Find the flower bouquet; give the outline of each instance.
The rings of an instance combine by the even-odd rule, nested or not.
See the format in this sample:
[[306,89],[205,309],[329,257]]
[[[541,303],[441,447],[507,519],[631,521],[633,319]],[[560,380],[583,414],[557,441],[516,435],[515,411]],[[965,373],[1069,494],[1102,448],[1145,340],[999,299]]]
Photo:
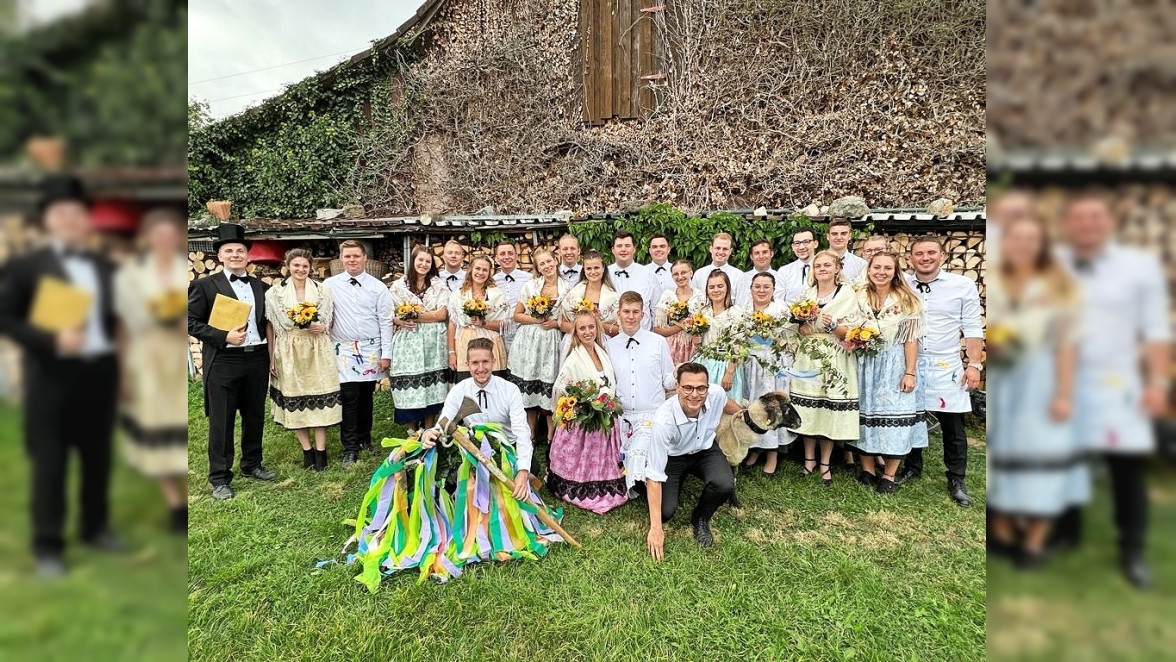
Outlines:
[[416,321],[424,310],[421,304],[412,302],[405,302],[397,306],[395,313],[396,317],[402,321]]
[[301,302],[288,309],[287,314],[289,318],[297,329],[307,329],[310,325],[319,321],[320,317],[319,312],[315,303],[307,302]]
[[554,307],[553,303],[549,297],[543,294],[539,294],[528,298],[524,305],[526,313],[530,316],[536,319],[544,320],[550,317],[554,311]]
[[689,335],[703,336],[710,328],[710,321],[702,312],[698,312],[683,320],[683,328]]
[[753,311],[748,320],[749,330],[753,340],[760,345],[768,346],[773,344],[775,338],[779,333],[779,329],[780,319],[765,312],[761,311]]
[[986,333],[985,346],[986,362],[992,365],[1005,367],[1015,364],[1023,351],[1023,343],[1021,337],[1012,326],[1000,323],[990,323]]
[[148,301],[148,309],[153,318],[162,326],[173,326],[186,316],[187,308],[187,294],[182,290],[166,290]]
[[667,319],[669,324],[674,324],[682,322],[691,316],[690,310],[687,302],[675,300],[667,307]]
[[884,343],[878,330],[864,326],[850,328],[840,343],[843,349],[850,353],[855,353],[867,356],[876,355],[883,347]]
[[609,392],[601,390],[595,381],[586,380],[574,382],[566,387],[564,396],[558,399],[555,409],[554,416],[556,424],[566,427],[576,424],[584,432],[601,432],[607,435],[612,429],[622,410],[619,400]]
[[487,304],[485,300],[475,298],[465,301],[462,308],[463,313],[470,318],[477,318],[485,320],[488,310]]
[[575,310],[576,313],[587,312],[597,312],[597,306],[591,300],[584,298],[577,303]]
[[791,304],[789,308],[791,316],[791,321],[799,325],[815,322],[819,316],[820,310],[819,305],[815,300],[807,299]]

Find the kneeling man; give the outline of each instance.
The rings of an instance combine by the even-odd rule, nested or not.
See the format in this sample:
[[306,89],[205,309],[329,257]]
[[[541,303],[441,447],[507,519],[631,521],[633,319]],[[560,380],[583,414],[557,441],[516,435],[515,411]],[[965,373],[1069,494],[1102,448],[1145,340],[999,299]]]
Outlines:
[[698,475],[706,484],[690,519],[696,540],[705,548],[714,544],[709,522],[714,513],[734,493],[734,477],[731,467],[716,442],[716,430],[723,414],[740,414],[743,410],[720,386],[709,383],[706,366],[688,361],[677,368],[677,396],[666,400],[657,410],[654,416],[647,461],[646,484],[651,526],[647,537],[648,549],[655,560],[664,557],[664,537],[663,524],[671,519],[678,507],[681,484],[686,474]]
[[490,423],[503,423],[503,432],[515,448],[517,471],[514,481],[513,494],[516,499],[525,499],[529,493],[528,483],[533,452],[533,444],[521,393],[517,386],[502,378],[492,374],[494,363],[494,344],[489,338],[475,338],[468,342],[467,362],[472,376],[453,386],[446,398],[436,426],[423,432],[420,438],[425,448],[433,448],[441,434],[440,421],[453,421],[464,399],[468,396],[479,405],[481,412],[467,416],[461,423],[466,426]]

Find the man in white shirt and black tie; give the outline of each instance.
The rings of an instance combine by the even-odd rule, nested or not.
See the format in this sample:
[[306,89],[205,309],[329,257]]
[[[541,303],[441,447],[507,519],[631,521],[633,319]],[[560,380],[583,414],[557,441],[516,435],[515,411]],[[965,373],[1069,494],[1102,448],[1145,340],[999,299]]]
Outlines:
[[334,307],[330,334],[338,363],[343,410],[340,435],[343,448],[342,463],[344,469],[355,464],[360,450],[365,450],[370,454],[376,454],[371,438],[375,384],[386,375],[392,355],[393,323],[394,308],[391,293],[381,281],[366,272],[367,248],[361,241],[345,240],[340,245],[340,258],[346,270],[325,280],[323,285],[331,291]]
[[713,535],[708,524],[715,511],[734,494],[734,474],[716,441],[716,429],[723,414],[738,414],[744,410],[719,386],[709,383],[706,366],[688,361],[677,368],[677,396],[666,400],[654,413],[647,467],[646,486],[650,523],[646,544],[653,558],[659,560],[664,556],[664,524],[670,520],[678,508],[680,491],[687,474],[699,476],[705,483],[699,500],[690,517],[695,539],[704,547],[713,546]]
[[777,278],[771,267],[771,263],[774,255],[770,241],[766,239],[757,239],[751,243],[750,252],[753,268],[743,273],[740,280],[733,283],[734,291],[733,295],[734,303],[746,309],[750,309],[752,304],[751,285],[755,276],[761,273],[768,273],[772,275],[775,282],[773,301],[782,302],[785,292],[783,281]]
[[743,272],[728,262],[733,250],[733,239],[731,235],[725,232],[719,232],[713,238],[709,251],[713,262],[696,270],[691,281],[692,288],[697,292],[705,292],[707,279],[714,269],[720,269],[726,273],[730,282],[734,285],[742,276]]
[[787,304],[793,303],[801,299],[809,287],[809,279],[812,273],[811,264],[816,251],[817,245],[814,232],[810,229],[800,229],[795,232],[792,238],[791,247],[797,259],[779,268],[777,279],[783,289],[783,302]]
[[[968,448],[964,424],[965,415],[971,411],[970,391],[979,387],[983,366],[981,358],[985,334],[978,292],[974,282],[963,276],[944,271],[942,267],[945,255],[939,239],[931,235],[924,235],[915,239],[910,248],[910,257],[915,273],[905,276],[923,302],[926,334],[920,341],[918,361],[918,379],[925,389],[925,410],[934,414],[941,424],[948,494],[959,505],[964,508],[972,503],[965,486]],[[923,475],[923,449],[917,448],[908,454],[897,483]],[[967,362],[966,368],[960,356],[960,337],[964,339]]]
[[571,288],[580,282],[582,269],[579,263],[580,255],[580,248],[578,240],[574,235],[567,233],[559,238],[557,249],[560,261],[558,268],[559,277]]
[[493,277],[495,284],[502,290],[508,311],[512,313],[502,320],[502,327],[501,334],[508,353],[518,325],[513,321],[513,312],[517,303],[523,284],[532,279],[532,274],[517,268],[517,252],[514,243],[506,240],[500,242],[495,246],[494,253],[495,259],[500,269]]
[[606,348],[616,376],[615,394],[622,404],[621,429],[621,440],[626,472],[626,482],[632,498],[638,489],[644,490],[645,472],[653,414],[665,400],[665,393],[676,388],[675,367],[668,344],[663,336],[641,328],[641,321],[645,314],[645,303],[637,292],[626,292],[620,296],[618,315],[620,334],[606,340]]
[[625,230],[615,233],[612,251],[614,258],[614,263],[608,267],[613,285],[618,293],[635,292],[641,295],[646,304],[646,313],[640,327],[649,331],[654,313],[650,308],[661,294],[656,280],[645,266],[634,262],[635,250],[635,240],[633,234]]
[[[505,436],[515,447],[517,472],[514,479],[513,494],[517,499],[525,499],[530,492],[528,483],[533,452],[533,444],[521,393],[517,386],[502,378],[493,375],[494,355],[494,346],[491,340],[484,338],[476,338],[469,341],[467,357],[471,376],[453,386],[446,398],[438,421],[451,421],[467,426],[489,423],[502,423]],[[466,396],[478,403],[482,412],[468,416],[462,421],[453,421]],[[420,437],[425,449],[434,447],[441,434],[439,425],[423,432]]]
[[442,267],[438,272],[438,276],[446,286],[449,291],[459,290],[464,281],[466,273],[463,267],[465,256],[465,249],[457,240],[448,240],[444,246],[442,256],[443,263]]
[[835,218],[829,223],[827,237],[829,244],[829,250],[840,258],[842,269],[842,276],[846,282],[851,282],[866,268],[866,261],[862,258],[849,252],[849,244],[852,239],[852,227],[849,220],[842,218]]
[[667,237],[663,234],[658,233],[649,238],[649,250],[651,262],[646,266],[657,280],[659,289],[655,299],[651,303],[655,306],[660,295],[668,289],[675,289],[676,285],[671,274],[672,264],[669,258],[671,248]]

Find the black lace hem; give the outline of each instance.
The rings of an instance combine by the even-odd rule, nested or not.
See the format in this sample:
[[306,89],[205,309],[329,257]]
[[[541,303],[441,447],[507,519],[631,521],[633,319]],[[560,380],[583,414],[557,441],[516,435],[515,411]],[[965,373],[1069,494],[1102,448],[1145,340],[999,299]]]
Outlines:
[[834,400],[826,398],[813,398],[792,394],[791,401],[794,407],[802,407],[816,409],[823,409],[833,411],[856,411],[859,407],[859,399],[843,400]]
[[292,412],[307,410],[330,409],[341,405],[341,391],[335,391],[328,394],[300,396],[285,396],[276,386],[271,386],[269,395],[271,399],[277,406],[285,411]]
[[415,375],[395,375],[390,377],[390,387],[392,391],[400,391],[424,388],[440,384],[447,383],[451,372],[448,367]]
[[549,489],[556,496],[569,501],[590,500],[604,497],[617,496],[627,496],[627,489],[625,480],[622,476],[616,479],[598,481],[578,482],[565,479],[549,470],[546,480]]
[[995,470],[1000,470],[1013,472],[1024,471],[1066,471],[1086,462],[1090,458],[1089,454],[1082,453],[1065,457],[1049,458],[1004,458],[990,456],[991,468]]
[[550,396],[554,387],[554,383],[547,383],[540,380],[524,380],[512,374],[508,374],[506,379],[517,386],[524,395],[529,395]]
[[119,419],[119,426],[130,442],[138,446],[153,447],[186,447],[188,443],[188,431],[187,426],[173,426],[150,429],[145,428],[130,416],[122,415]]
[[862,426],[875,428],[892,428],[911,427],[926,421],[926,412],[919,412],[914,414],[894,415],[860,415],[860,423]]

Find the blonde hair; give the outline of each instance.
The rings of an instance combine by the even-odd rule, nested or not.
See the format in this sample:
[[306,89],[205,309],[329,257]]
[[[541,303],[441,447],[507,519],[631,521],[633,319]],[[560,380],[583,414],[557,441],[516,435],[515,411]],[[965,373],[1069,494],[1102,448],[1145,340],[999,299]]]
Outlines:
[[534,276],[542,276],[538,266],[540,256],[546,255],[553,258],[557,264],[557,277],[558,275],[558,270],[559,258],[550,250],[546,248],[538,248],[532,252],[531,256],[532,260],[532,271]]
[[480,255],[471,259],[463,282],[460,289],[461,292],[472,291],[473,285],[473,268],[476,263],[480,261],[485,262],[488,267],[488,275],[484,287],[488,297],[488,290],[497,286],[493,278],[494,265],[491,259],[484,255]]
[[732,236],[728,233],[724,232],[718,232],[712,239],[712,246],[715,240],[723,239],[727,240],[730,244],[734,245],[734,241]]
[[571,354],[575,349],[583,344],[579,337],[577,330],[577,322],[582,317],[588,317],[593,320],[596,328],[596,336],[594,343],[601,351],[607,351],[603,343],[604,331],[602,322],[599,316],[595,312],[581,311],[576,313],[572,323],[572,332],[569,347],[565,358]]
[[871,306],[877,310],[882,308],[885,303],[879,296],[874,283],[868,276],[868,270],[877,258],[890,258],[894,263],[894,271],[891,278],[890,285],[891,291],[898,300],[900,310],[906,315],[921,313],[923,308],[921,298],[916,295],[905,278],[900,268],[900,263],[897,255],[891,252],[880,252],[871,257],[867,265],[867,296]]
[[822,256],[826,256],[832,259],[837,268],[837,272],[834,279],[834,284],[844,284],[843,270],[842,268],[841,257],[827,249],[816,252],[811,262],[812,267],[810,269],[808,286],[812,287],[817,285],[815,265],[816,260]]
[[[1058,303],[1074,303],[1079,295],[1077,282],[1062,267],[1055,258],[1051,243],[1051,237],[1044,221],[1036,216],[1013,220],[1005,229],[1003,236],[1007,236],[1012,227],[1021,223],[1030,223],[1037,227],[1042,236],[1041,249],[1034,262],[1035,272],[1043,277],[1051,299]],[[1001,285],[1005,285],[1008,275],[1011,270],[1004,259],[996,273]]]

